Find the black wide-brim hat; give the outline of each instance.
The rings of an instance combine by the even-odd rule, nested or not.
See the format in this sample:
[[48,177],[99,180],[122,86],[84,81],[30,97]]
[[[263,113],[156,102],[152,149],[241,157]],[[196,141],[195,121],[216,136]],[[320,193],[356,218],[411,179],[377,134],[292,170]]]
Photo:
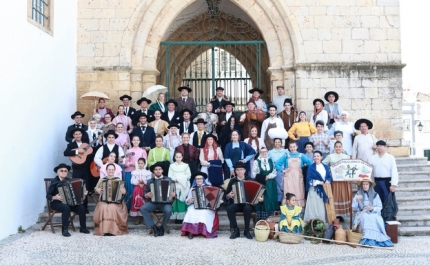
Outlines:
[[151,104],[152,101],[151,100],[146,98],[147,97],[143,97],[137,101],[137,105],[139,105],[144,101],[145,101],[149,104]]
[[160,162],[157,162],[151,166],[150,165],[150,170],[153,174],[154,169],[157,167],[161,167],[164,173],[165,170],[164,165],[164,164]]
[[77,111],[71,115],[71,119],[73,119],[77,116],[80,115],[82,118],[85,117],[85,114],[84,114],[79,111]]
[[62,163],[61,163],[54,168],[54,172],[57,173],[58,169],[62,168],[66,168],[69,172],[71,168],[69,165]]
[[208,177],[208,175],[206,173],[199,171],[191,175],[191,179],[195,179],[196,176],[201,176],[205,179],[209,178]]
[[249,89],[249,93],[251,93],[251,94],[257,91],[258,92],[261,94],[263,94],[263,90],[259,88],[254,88],[250,90]]
[[174,99],[169,99],[166,103],[167,106],[169,103],[173,103],[175,106],[176,108],[178,104]]
[[230,106],[235,107],[235,104],[230,101],[227,101],[223,103],[223,107],[227,106],[228,105],[232,105]]
[[144,117],[148,118],[147,114],[143,113],[140,111],[138,112],[136,112],[136,114],[133,119],[136,121],[139,121],[140,117],[144,116]]
[[118,99],[122,100],[126,98],[129,98],[127,99],[132,100],[132,97],[128,95],[126,95],[126,94],[122,96]]
[[325,104],[324,101],[318,98],[313,100],[313,105],[317,104],[315,103],[317,102],[321,102],[323,107],[324,107]]
[[385,141],[381,140],[380,140],[376,142],[377,147],[379,145],[386,146],[387,145]]
[[362,119],[357,120],[354,125],[354,128],[357,130],[359,130],[360,124],[365,123],[367,124],[368,128],[368,129],[372,129],[373,128],[373,124],[370,120],[362,118]]
[[328,98],[328,96],[332,94],[333,96],[334,94],[335,98],[334,102],[337,102],[339,98],[338,92],[337,94],[335,91],[330,91],[328,92],[324,95],[325,100],[328,101],[329,101]]
[[241,162],[237,162],[234,166],[235,169],[240,168],[248,169],[247,168],[247,167],[246,163]]
[[115,134],[117,133],[113,130],[109,130],[104,134],[104,138],[106,138],[110,135],[114,135],[115,139],[118,138],[118,134]]
[[180,126],[176,123],[172,123],[174,122],[170,123],[169,122],[168,129],[169,129],[173,127],[180,128]]
[[197,121],[193,123],[195,124],[202,123],[206,124],[207,122],[202,118],[200,118],[196,120]]
[[217,140],[217,136],[213,135],[215,134],[210,133],[206,135],[205,134],[205,139],[212,138],[213,138],[216,143]]
[[224,88],[222,87],[218,87],[217,86],[216,91],[220,90],[224,91]]
[[77,127],[73,128],[72,128],[69,133],[69,137],[72,138],[74,138],[73,135],[76,131],[80,131],[82,134],[83,136],[86,132],[85,130],[81,128],[75,128]]
[[182,116],[184,112],[189,112],[190,116],[193,116],[193,111],[190,110],[186,108],[180,111],[180,115]]
[[189,94],[190,92],[191,94],[192,90],[190,87],[186,86],[182,86],[178,88],[178,92],[179,90],[180,92],[184,89],[188,90]]

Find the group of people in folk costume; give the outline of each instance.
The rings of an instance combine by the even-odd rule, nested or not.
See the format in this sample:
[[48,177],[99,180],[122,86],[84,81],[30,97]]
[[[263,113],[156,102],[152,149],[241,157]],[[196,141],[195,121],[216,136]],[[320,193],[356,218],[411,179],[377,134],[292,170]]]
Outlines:
[[[281,213],[280,230],[301,233],[303,222],[315,218],[327,221],[325,204],[333,203],[337,215],[347,214],[350,191],[348,186],[340,182],[332,182],[329,166],[343,159],[358,158],[370,163],[375,167],[375,182],[366,178],[351,205],[359,212],[365,239],[368,244],[388,245],[385,232],[382,228],[380,214],[381,204],[390,192],[394,192],[398,182],[398,176],[394,158],[386,152],[386,144],[368,132],[374,126],[368,119],[360,119],[353,124],[349,120],[349,115],[337,102],[340,96],[332,90],[324,95],[326,102],[319,98],[313,101],[314,110],[309,120],[306,112],[296,110],[291,99],[284,94],[284,88],[279,86],[270,106],[260,97],[263,92],[260,88],[250,89],[251,96],[242,115],[234,112],[235,103],[229,100],[222,87],[216,88],[216,94],[206,106],[206,112],[197,113],[195,101],[188,94],[193,91],[188,87],[179,87],[180,97],[165,101],[165,94],[159,94],[157,101],[151,105],[152,101],[144,97],[138,99],[139,111],[130,106],[132,98],[126,94],[119,98],[122,102],[115,115],[111,109],[105,107],[105,100],[101,99],[87,125],[82,124],[83,113],[76,111],[71,117],[75,123],[68,127],[65,138],[68,143],[64,156],[75,156],[86,152],[79,146],[88,142],[94,150],[83,164],[70,166],[62,164],[55,168],[57,176],[48,192],[47,198],[52,201],[52,208],[62,212],[64,217],[71,210],[79,213],[81,220],[81,232],[88,233],[83,217],[87,211],[87,199],[82,206],[72,208],[58,202],[60,196],[54,185],[66,177],[64,172],[73,169],[73,177],[86,180],[89,195],[101,193],[100,181],[104,178],[119,178],[125,180],[124,204],[98,203],[94,212],[95,235],[119,235],[127,233],[127,214],[136,218],[136,224],[143,222],[153,230],[155,236],[162,236],[170,219],[182,224],[182,234],[191,238],[199,234],[209,237],[217,237],[218,218],[217,211],[194,209],[191,190],[196,186],[208,185],[221,186],[225,179],[230,179],[223,200],[226,205],[232,231],[231,239],[241,236],[236,221],[236,212],[243,212],[245,223],[244,237],[252,238],[249,226],[252,212],[256,210],[258,219],[264,219],[278,209]],[[266,190],[256,206],[247,204],[234,204],[234,194],[231,189],[232,183],[251,179],[265,185]],[[157,179],[165,179],[176,183],[176,190],[169,194],[176,199],[173,204],[151,202],[152,195],[148,184]],[[156,227],[150,213],[160,209],[164,214],[162,227]],[[90,164],[100,167],[100,176],[93,177],[90,172]],[[63,236],[70,236],[67,230],[67,222],[63,221]],[[330,184],[334,193],[329,195],[323,187]],[[282,133],[269,135],[272,128]],[[354,136],[359,129],[361,134]]]

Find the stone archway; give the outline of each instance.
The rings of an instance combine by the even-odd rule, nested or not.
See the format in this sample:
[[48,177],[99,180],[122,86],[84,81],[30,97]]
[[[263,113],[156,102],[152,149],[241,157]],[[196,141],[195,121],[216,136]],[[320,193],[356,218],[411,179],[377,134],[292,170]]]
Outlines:
[[[250,18],[262,35],[267,44],[268,57],[269,63],[268,72],[272,87],[283,84],[291,95],[295,95],[295,86],[293,68],[296,61],[304,56],[303,49],[303,44],[300,36],[296,37],[295,32],[300,32],[296,21],[290,21],[291,14],[289,7],[277,0],[265,0],[247,1],[231,0],[223,2],[240,10]],[[157,66],[157,60],[161,41],[165,39],[172,23],[183,11],[194,4],[198,4],[201,0],[179,1],[153,1],[140,4],[134,13],[128,28],[136,30],[136,34],[133,41],[130,32],[123,33],[123,48],[120,62],[130,61],[132,75],[138,76],[141,91],[154,84],[159,73]],[[137,89],[139,85],[135,84],[133,90]]]

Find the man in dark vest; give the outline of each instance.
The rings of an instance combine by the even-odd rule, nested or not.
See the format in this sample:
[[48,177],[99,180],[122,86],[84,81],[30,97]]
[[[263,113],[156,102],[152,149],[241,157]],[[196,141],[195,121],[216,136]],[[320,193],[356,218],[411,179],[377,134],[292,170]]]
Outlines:
[[204,147],[205,143],[205,137],[207,134],[205,130],[205,124],[207,123],[204,119],[200,118],[194,123],[197,125],[197,130],[191,133],[190,140],[192,145],[196,147],[199,150]]
[[119,137],[118,136],[113,130],[109,130],[108,132],[103,135],[106,139],[106,144],[99,148],[96,153],[94,157],[94,162],[98,165],[96,166],[102,167],[104,163],[103,162],[104,159],[108,157],[111,152],[114,152],[116,155],[115,163],[118,164],[118,162],[122,162],[124,156],[124,152],[122,148],[121,148],[116,144],[115,143],[115,139]]

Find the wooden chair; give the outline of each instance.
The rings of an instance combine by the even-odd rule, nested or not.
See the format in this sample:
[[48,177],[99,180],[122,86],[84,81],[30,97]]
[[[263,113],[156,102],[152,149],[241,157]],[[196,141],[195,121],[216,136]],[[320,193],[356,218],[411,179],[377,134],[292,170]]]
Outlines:
[[[151,212],[151,216],[155,219],[155,225],[159,227],[161,227],[163,222],[164,214],[162,211],[158,210]],[[170,234],[170,228],[167,226],[165,230],[166,233],[169,234]],[[149,229],[149,235],[153,233],[153,230],[151,229]]]
[[[46,226],[49,225],[51,226],[52,233],[55,233],[54,227],[62,227],[62,223],[60,222],[53,222],[53,220],[52,220],[55,214],[60,213],[50,208],[50,202],[47,198],[47,200],[48,219],[45,223],[42,228],[42,230],[45,230]],[[69,220],[69,226],[71,226],[73,231],[75,231],[75,227],[73,223],[73,220],[77,214],[75,212],[71,212]],[[46,192],[47,193],[52,180],[54,180],[54,178],[46,178],[44,179]]]

